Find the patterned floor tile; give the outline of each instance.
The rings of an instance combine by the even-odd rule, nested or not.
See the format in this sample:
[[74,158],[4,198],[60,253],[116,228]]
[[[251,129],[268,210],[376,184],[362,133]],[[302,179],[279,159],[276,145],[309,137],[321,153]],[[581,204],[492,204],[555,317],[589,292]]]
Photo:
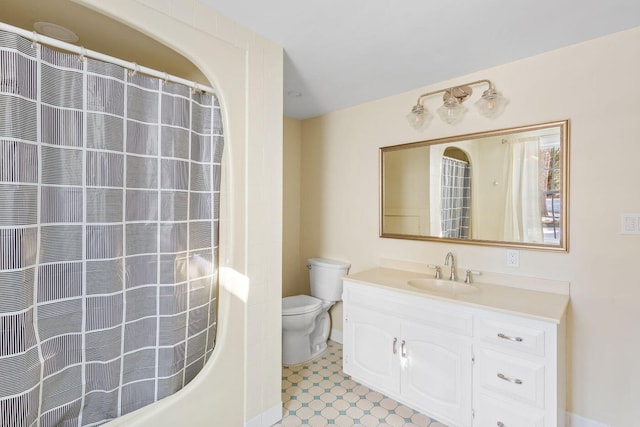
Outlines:
[[304,364],[283,367],[282,394],[284,415],[282,420],[272,427],[289,427],[306,425],[313,426],[338,426],[351,427],[355,426],[372,427],[446,427],[446,426],[420,413],[358,383],[342,372],[342,346],[330,340],[327,350],[319,357]]

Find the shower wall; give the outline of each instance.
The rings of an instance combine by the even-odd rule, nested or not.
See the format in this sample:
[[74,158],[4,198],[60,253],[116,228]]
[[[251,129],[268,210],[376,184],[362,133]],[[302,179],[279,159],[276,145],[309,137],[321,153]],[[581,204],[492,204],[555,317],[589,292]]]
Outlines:
[[114,421],[110,425],[151,425],[160,427],[184,424],[186,419],[193,426],[212,424],[228,426],[269,426],[280,417],[281,334],[280,317],[282,255],[282,77],[283,52],[280,47],[244,29],[210,8],[194,0],[72,0],[126,23],[178,51],[197,65],[217,90],[224,111],[225,145],[221,206],[220,265],[224,267],[220,281],[218,337],[212,357],[203,370],[187,387],[175,395]]

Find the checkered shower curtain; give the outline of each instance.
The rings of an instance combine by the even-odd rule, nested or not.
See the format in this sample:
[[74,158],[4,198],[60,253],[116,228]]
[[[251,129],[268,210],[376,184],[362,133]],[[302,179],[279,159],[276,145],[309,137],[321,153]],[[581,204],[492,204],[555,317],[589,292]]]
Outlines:
[[0,31],[0,423],[1,427],[99,425],[176,392],[194,378],[212,352],[216,336],[217,244],[220,167],[223,143],[220,107],[215,96],[196,93],[184,86],[136,74],[118,66],[49,49],[14,34]]
[[471,166],[466,162],[443,156],[442,163],[441,190],[441,215],[442,237],[468,239],[470,235],[471,177]]

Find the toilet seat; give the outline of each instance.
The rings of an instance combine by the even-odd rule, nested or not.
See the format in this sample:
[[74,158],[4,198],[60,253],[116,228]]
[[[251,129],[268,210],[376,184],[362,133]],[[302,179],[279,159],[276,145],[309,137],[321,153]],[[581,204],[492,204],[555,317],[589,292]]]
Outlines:
[[322,305],[322,300],[306,295],[298,295],[294,296],[286,297],[282,299],[282,314],[285,316],[309,313],[320,309]]

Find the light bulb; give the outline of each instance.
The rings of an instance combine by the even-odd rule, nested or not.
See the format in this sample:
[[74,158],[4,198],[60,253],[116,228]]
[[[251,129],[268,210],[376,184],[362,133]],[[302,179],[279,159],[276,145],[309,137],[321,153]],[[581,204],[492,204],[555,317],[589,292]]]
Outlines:
[[445,100],[443,105],[439,107],[437,111],[442,120],[449,124],[453,125],[459,123],[462,119],[467,110],[467,108],[460,103],[456,97],[452,96]]
[[475,104],[479,110],[482,115],[489,118],[493,118],[499,116],[504,110],[509,101],[501,95],[492,87],[491,87],[485,91],[482,96]]
[[426,108],[420,104],[417,104],[413,106],[411,111],[406,117],[409,123],[414,129],[419,130],[427,126],[432,116]]

